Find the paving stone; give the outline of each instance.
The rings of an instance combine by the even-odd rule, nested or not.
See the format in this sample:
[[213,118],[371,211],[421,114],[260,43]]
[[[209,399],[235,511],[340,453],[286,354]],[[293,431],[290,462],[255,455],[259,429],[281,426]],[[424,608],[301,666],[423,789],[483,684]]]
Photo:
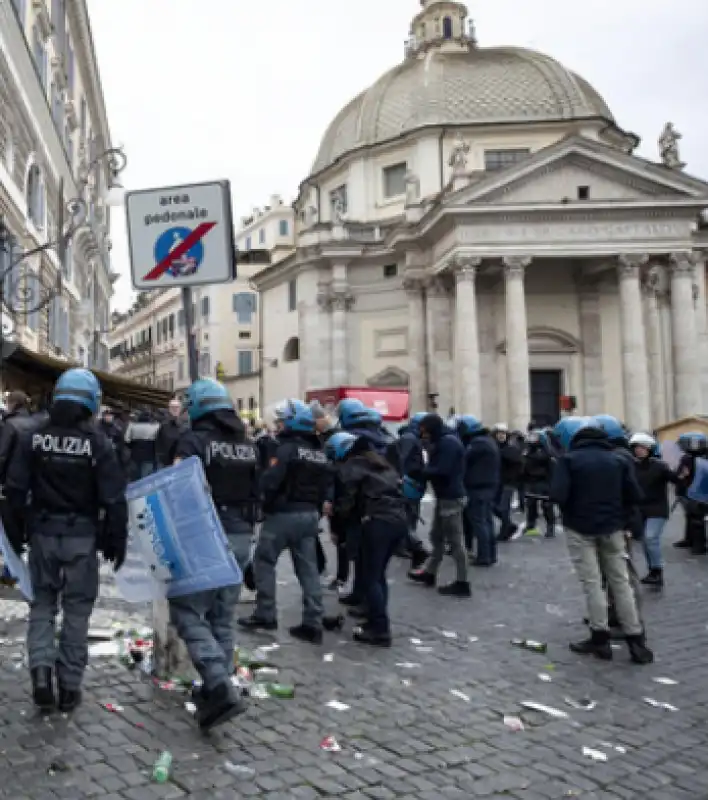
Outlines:
[[[547,800],[576,796],[583,800],[692,800],[708,796],[708,728],[708,674],[705,669],[706,626],[703,605],[695,600],[708,576],[708,562],[666,547],[666,593],[644,593],[643,613],[658,662],[645,668],[630,665],[625,647],[615,650],[612,664],[572,655],[566,643],[584,634],[582,598],[562,538],[548,541],[522,540],[500,547],[500,564],[491,570],[472,570],[473,600],[451,601],[405,581],[406,563],[396,559],[391,567],[391,601],[396,640],[390,651],[367,650],[351,643],[346,633],[326,636],[324,648],[314,648],[279,635],[280,649],[273,653],[284,679],[297,685],[295,699],[251,701],[248,713],[208,737],[200,736],[177,693],[163,693],[110,659],[93,660],[87,674],[84,704],[70,719],[37,719],[32,710],[25,671],[14,667],[24,633],[21,602],[3,591],[0,595],[0,690],[5,701],[0,717],[0,796],[21,800],[170,800],[187,797],[227,800],[237,796],[259,800],[317,800],[323,797],[357,800],[467,800],[471,797]],[[92,625],[103,628],[123,619],[141,625],[148,610],[124,605],[116,596],[108,570]],[[289,563],[282,561],[281,631],[298,618],[300,598]],[[172,780],[160,786],[150,780],[152,764],[163,749],[175,756]],[[520,703],[532,700],[568,712],[568,720],[523,710]],[[510,646],[516,636],[548,642],[548,654],[541,655]],[[595,698],[598,706],[590,713],[567,706],[565,698]],[[503,724],[504,714],[520,715],[526,730],[513,733]],[[253,776],[234,776],[224,767],[227,760],[252,768]],[[674,704],[680,711],[672,713],[646,705],[644,696]],[[339,753],[324,752],[319,742],[333,735],[343,748]],[[608,762],[596,762],[583,755],[583,746],[606,752]],[[269,638],[243,634],[241,644],[253,648]],[[324,706],[332,698],[351,706],[340,713]],[[124,712],[111,715],[100,706],[108,701],[123,706]],[[654,683],[653,677],[671,677],[681,682],[673,687]],[[667,529],[669,541],[679,534],[680,521],[673,519]],[[47,772],[51,762],[65,762],[66,771]],[[337,608],[335,595],[325,595],[328,612]]]

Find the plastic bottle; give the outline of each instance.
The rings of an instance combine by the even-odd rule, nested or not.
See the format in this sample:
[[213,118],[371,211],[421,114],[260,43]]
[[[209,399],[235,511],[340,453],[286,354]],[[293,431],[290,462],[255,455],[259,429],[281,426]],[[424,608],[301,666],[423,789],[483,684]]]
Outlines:
[[532,640],[515,639],[511,640],[511,645],[534,652],[545,654],[547,651],[547,645],[548,644]]
[[173,760],[172,754],[168,751],[164,751],[154,763],[152,776],[154,781],[158,783],[165,783],[169,778]]

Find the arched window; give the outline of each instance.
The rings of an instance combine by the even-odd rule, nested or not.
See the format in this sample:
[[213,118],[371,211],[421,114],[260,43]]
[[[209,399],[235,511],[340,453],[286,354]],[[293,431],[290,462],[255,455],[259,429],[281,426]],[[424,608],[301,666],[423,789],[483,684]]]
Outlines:
[[27,177],[26,193],[27,211],[29,219],[37,229],[44,229],[45,210],[44,187],[41,171],[36,164],[32,164],[29,169]]
[[443,39],[451,39],[453,35],[453,28],[452,21],[451,17],[447,16],[443,18]]
[[299,361],[300,357],[299,348],[299,337],[293,337],[288,340],[284,348],[283,355],[283,362],[292,362]]

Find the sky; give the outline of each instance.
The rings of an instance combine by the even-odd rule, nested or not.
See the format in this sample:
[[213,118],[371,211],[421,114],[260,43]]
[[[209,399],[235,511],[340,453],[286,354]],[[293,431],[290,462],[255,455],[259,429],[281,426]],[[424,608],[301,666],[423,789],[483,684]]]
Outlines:
[[[403,58],[403,44],[420,0],[108,0],[88,0],[113,143],[124,145],[129,163],[121,178],[127,190],[224,179],[231,181],[235,220],[267,202],[272,194],[281,194],[287,203],[295,199],[299,183],[307,176],[326,127],[341,107]],[[658,160],[657,138],[669,119],[683,135],[680,152],[689,173],[708,178],[708,107],[704,95],[708,6],[705,0],[467,0],[481,46],[512,45],[540,49],[587,79],[604,97],[620,125],[643,138],[639,154]],[[114,308],[126,309],[132,298],[123,210],[113,212],[113,266],[122,276],[115,289]]]

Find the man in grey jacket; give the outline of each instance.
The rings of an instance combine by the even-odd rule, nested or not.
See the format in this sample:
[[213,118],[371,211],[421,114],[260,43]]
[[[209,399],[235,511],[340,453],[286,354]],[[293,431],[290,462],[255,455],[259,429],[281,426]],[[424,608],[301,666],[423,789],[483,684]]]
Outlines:
[[140,411],[136,421],[131,421],[127,428],[125,435],[125,442],[130,454],[130,476],[133,481],[147,476],[155,472],[157,465],[156,440],[160,425],[152,417],[149,411]]

